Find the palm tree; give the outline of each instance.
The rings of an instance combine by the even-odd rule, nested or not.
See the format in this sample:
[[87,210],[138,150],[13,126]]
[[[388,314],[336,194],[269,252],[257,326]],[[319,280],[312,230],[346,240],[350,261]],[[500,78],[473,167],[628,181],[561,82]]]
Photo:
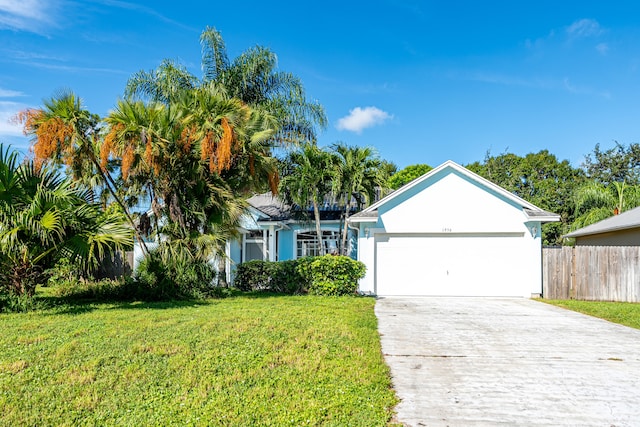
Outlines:
[[65,164],[74,179],[86,182],[88,176],[99,176],[100,180],[121,208],[141,244],[143,253],[148,254],[148,250],[129,212],[117,193],[115,183],[106,167],[100,163],[96,154],[99,142],[100,118],[83,107],[81,100],[72,92],[64,92],[44,102],[44,109],[28,109],[18,114],[18,118],[24,125],[25,134],[33,136],[32,148],[34,155],[34,167],[38,170],[46,163],[51,162],[55,165]]
[[133,230],[123,224],[123,218],[116,212],[103,212],[98,204],[92,202],[93,196],[90,191],[80,189],[69,180],[63,180],[52,168],[29,162],[20,165],[17,161],[17,152],[11,152],[0,145],[0,287],[14,294],[32,296],[38,283],[43,282],[45,269],[64,257],[81,264],[86,272],[92,271],[104,257],[132,246]]
[[313,209],[317,239],[319,243],[321,256],[326,253],[322,238],[319,207],[324,198],[332,189],[336,159],[335,155],[310,143],[307,143],[290,153],[286,162],[286,169],[280,183],[280,190],[287,202],[296,204],[305,210],[310,204]]
[[307,100],[302,82],[294,74],[277,71],[277,56],[267,48],[257,46],[246,51],[233,60],[229,59],[224,41],[219,31],[211,27],[207,27],[200,37],[202,49],[202,66],[203,76],[201,80],[191,74],[182,66],[170,60],[164,60],[156,70],[138,72],[129,79],[125,91],[125,96],[144,98],[165,103],[173,102],[180,97],[180,93],[208,85],[209,89],[226,98],[235,98],[252,107],[258,107],[269,112],[277,121],[276,134],[273,134],[274,144],[279,146],[306,140],[315,140],[315,126],[325,127],[327,123],[324,108],[317,102],[311,102]]
[[131,99],[121,100],[105,120],[109,127],[101,152],[103,163],[111,156],[122,159],[122,185],[132,200],[142,197],[150,201],[156,221],[155,230],[166,239],[159,247],[160,255],[167,263],[169,259],[199,263],[214,256],[220,261],[219,270],[224,271],[224,242],[237,235],[241,216],[247,208],[244,196],[248,193],[268,187],[277,192],[277,167],[271,153],[270,141],[277,123],[271,116],[258,108],[252,108],[238,100],[221,96],[213,85],[206,85],[175,94],[169,103],[135,101]]
[[607,185],[593,181],[578,189],[575,193],[573,200],[575,206],[576,218],[573,223],[571,229],[574,230],[584,227],[640,205],[640,187],[633,185],[628,185],[624,181],[620,182],[615,181]]
[[215,218],[223,218],[222,214],[210,211],[215,206],[224,211],[224,200],[230,202],[237,195],[270,182],[276,183],[276,166],[265,143],[273,134],[274,120],[259,110],[251,108],[236,99],[224,99],[204,86],[181,94],[177,100],[168,105],[157,103],[146,104],[141,101],[122,100],[106,119],[109,129],[101,151],[103,163],[112,154],[122,159],[122,175],[125,185],[135,193],[148,196],[157,218],[162,216],[161,207],[169,220],[178,224],[181,230],[200,230],[208,220],[202,216],[207,212]]
[[336,154],[338,160],[335,166],[335,176],[333,188],[334,193],[340,197],[344,206],[344,223],[341,242],[341,251],[345,256],[347,249],[346,244],[348,232],[348,220],[353,200],[357,204],[357,208],[361,209],[375,198],[376,191],[384,190],[388,177],[386,168],[373,148],[367,147],[348,146],[343,143],[337,143],[332,147]]

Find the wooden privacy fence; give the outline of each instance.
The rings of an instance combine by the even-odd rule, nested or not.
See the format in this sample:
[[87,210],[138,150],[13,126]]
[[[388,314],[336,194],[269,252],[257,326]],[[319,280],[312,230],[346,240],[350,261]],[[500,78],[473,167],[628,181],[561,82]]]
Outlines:
[[632,302],[640,302],[640,246],[577,246],[575,247],[549,247],[543,248],[542,258],[543,264],[543,297],[549,299],[567,299]]

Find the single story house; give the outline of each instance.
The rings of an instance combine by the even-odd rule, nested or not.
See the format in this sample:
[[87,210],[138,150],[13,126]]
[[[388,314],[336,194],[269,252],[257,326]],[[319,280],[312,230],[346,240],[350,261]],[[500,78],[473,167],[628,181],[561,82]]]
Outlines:
[[[252,260],[263,260],[274,261],[295,259],[306,256],[320,255],[320,245],[317,240],[315,224],[312,213],[298,207],[293,208],[271,193],[253,195],[247,201],[249,206],[247,213],[241,218],[240,235],[238,239],[227,241],[225,249],[227,281],[231,282],[236,264]],[[326,253],[337,253],[340,240],[340,231],[344,224],[342,218],[345,209],[332,202],[332,198],[328,196],[320,207],[322,242]],[[353,230],[349,230],[347,254],[355,259],[357,239]],[[134,271],[142,257],[142,250],[137,242],[134,247],[132,264]],[[151,240],[146,243],[151,249],[157,244]]]
[[640,207],[635,208],[582,228],[567,234],[562,237],[569,238],[574,238],[576,242],[576,246],[640,246]]
[[[256,259],[274,261],[295,259],[306,256],[320,255],[320,247],[316,235],[315,222],[311,213],[292,208],[284,203],[279,197],[269,193],[264,193],[252,197],[247,200],[250,206],[248,213],[241,219],[241,239],[228,242],[227,247],[227,257],[230,263],[229,268],[238,263]],[[331,203],[328,197],[324,204],[320,206],[320,213],[322,237],[325,253],[337,253],[340,236],[340,231],[344,224],[342,220],[343,208]],[[355,259],[356,247],[356,241],[351,231],[351,237],[348,241],[349,245],[349,252]]]
[[358,259],[367,265],[367,273],[360,283],[360,291],[381,296],[506,296],[529,297],[542,294],[541,224],[560,220],[559,216],[541,209],[452,161],[448,161],[349,218],[350,225],[358,229]]

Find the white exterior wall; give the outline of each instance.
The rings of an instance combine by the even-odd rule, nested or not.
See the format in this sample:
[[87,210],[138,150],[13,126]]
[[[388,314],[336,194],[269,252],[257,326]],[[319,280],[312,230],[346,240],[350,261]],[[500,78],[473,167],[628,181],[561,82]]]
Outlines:
[[[379,217],[377,223],[360,223],[358,259],[367,265],[367,273],[360,283],[360,291],[366,293],[376,293],[376,235],[400,234],[409,237],[416,234],[435,238],[455,235],[458,242],[463,242],[465,234],[474,233],[473,239],[491,239],[502,234],[517,235],[517,241],[509,241],[509,251],[517,251],[517,261],[518,293],[525,297],[541,293],[541,238],[539,222],[529,222],[521,207],[499,194],[488,190],[477,182],[457,172],[445,170],[384,204],[378,207]],[[403,276],[404,268],[398,268],[396,281],[400,282],[416,278]],[[516,255],[506,253],[500,254],[498,249],[494,256],[498,261],[502,256],[508,264],[508,258]],[[496,247],[491,242],[487,242],[487,248]],[[457,263],[465,263],[465,259],[457,259]],[[491,286],[490,282],[482,286]]]

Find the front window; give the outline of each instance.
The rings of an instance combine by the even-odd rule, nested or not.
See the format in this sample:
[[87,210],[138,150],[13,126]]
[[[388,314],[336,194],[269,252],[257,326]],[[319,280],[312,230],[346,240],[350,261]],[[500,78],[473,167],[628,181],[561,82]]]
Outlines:
[[[308,256],[316,256],[321,255],[320,247],[315,230],[307,232],[298,233],[296,242],[297,246],[297,258]],[[337,254],[338,252],[339,231],[324,231],[322,231],[322,241],[326,254]]]

